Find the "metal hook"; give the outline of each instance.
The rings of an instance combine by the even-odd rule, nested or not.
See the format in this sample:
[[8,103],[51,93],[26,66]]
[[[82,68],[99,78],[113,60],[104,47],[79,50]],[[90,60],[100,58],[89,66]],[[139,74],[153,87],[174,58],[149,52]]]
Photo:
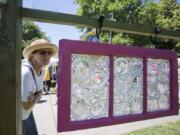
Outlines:
[[159,27],[155,27],[154,32],[154,38],[152,35],[152,41],[154,48],[157,48],[157,45],[158,41],[157,43],[158,36],[161,32],[161,28]]
[[96,28],[96,35],[99,40],[99,36],[103,26],[103,24],[105,17],[102,15],[100,15],[98,19],[98,28]]

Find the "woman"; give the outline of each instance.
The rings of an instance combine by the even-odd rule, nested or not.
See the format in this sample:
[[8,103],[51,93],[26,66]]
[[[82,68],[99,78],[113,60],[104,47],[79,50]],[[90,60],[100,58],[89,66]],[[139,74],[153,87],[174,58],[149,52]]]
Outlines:
[[23,55],[25,59],[22,64],[21,69],[21,82],[22,102],[22,129],[23,135],[38,135],[38,134],[37,130],[32,111],[33,108],[40,98],[42,94],[43,84],[44,71],[43,67],[47,65],[50,61],[50,58],[56,54],[57,52],[57,46],[43,39],[38,39],[33,42],[23,50]]

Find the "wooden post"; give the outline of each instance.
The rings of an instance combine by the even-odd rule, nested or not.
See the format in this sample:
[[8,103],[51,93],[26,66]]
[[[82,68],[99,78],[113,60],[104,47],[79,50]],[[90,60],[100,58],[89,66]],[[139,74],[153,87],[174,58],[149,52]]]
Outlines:
[[21,135],[21,117],[20,86],[20,78],[21,50],[20,48],[21,44],[21,37],[22,33],[21,30],[22,24],[22,20],[19,14],[19,10],[22,6],[22,0],[0,0],[0,135]]

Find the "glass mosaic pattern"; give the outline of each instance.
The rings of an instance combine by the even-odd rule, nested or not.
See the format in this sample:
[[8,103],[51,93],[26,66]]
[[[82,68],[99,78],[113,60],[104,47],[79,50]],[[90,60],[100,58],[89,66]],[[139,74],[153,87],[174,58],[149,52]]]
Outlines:
[[170,71],[169,62],[168,60],[158,59],[148,59],[147,62],[147,95],[147,111],[151,112],[154,111],[165,110],[169,109],[170,105]]
[[84,120],[95,119],[104,117],[108,117],[109,95],[109,57],[107,56],[85,55],[81,54],[72,54],[71,61],[72,59],[71,66],[71,121],[79,121]]
[[113,115],[116,116],[120,116],[130,114],[137,114],[142,113],[143,109],[143,59],[141,58],[118,57],[117,57],[114,57],[114,94],[113,111]]

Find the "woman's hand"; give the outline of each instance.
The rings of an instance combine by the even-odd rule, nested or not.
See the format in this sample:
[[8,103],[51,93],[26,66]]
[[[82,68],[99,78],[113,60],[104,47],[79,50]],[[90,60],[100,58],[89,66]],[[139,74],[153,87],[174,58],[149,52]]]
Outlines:
[[23,102],[23,107],[26,111],[27,110],[33,107],[39,100],[42,94],[42,91],[40,91],[36,93],[29,96],[27,101],[25,102]]
[[35,98],[35,102],[38,102],[41,97],[42,93],[42,91],[39,91],[34,94]]
[[27,101],[30,103],[34,103],[36,99],[36,96],[33,94],[29,96]]

